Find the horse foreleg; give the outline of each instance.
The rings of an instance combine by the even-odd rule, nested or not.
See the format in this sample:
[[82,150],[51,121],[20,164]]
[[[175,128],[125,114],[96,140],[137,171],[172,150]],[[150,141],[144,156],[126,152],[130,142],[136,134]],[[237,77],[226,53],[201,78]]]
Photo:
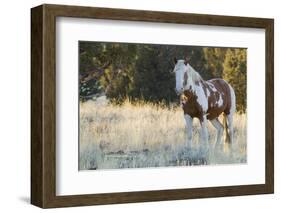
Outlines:
[[204,145],[207,150],[209,148],[208,137],[207,121],[206,115],[204,115],[202,120],[200,120],[201,126],[201,146]]
[[193,121],[192,117],[187,114],[184,115],[184,116],[186,124],[187,134],[187,146],[188,148],[192,148],[192,134],[193,126],[192,128],[193,122]]
[[223,135],[223,126],[219,120],[218,118],[211,120],[212,125],[215,127],[217,132],[216,139],[215,147],[216,147],[221,144],[221,140]]

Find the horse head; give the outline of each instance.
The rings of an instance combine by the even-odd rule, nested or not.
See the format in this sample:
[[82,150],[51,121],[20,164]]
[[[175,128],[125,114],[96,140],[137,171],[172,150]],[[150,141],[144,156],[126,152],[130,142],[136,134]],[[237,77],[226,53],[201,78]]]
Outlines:
[[179,60],[175,58],[174,57],[174,62],[175,66],[173,72],[175,73],[176,83],[176,89],[175,87],[176,92],[178,95],[183,93],[186,86],[187,86],[188,82],[188,66],[189,68],[188,60]]
[[195,87],[195,85],[199,82],[203,80],[198,72],[194,70],[192,66],[189,63],[189,59],[181,60],[177,60],[175,57],[174,61],[175,65],[173,72],[175,73],[176,81],[176,87],[175,89],[177,94],[179,95],[183,93],[184,91],[189,90],[194,91]]

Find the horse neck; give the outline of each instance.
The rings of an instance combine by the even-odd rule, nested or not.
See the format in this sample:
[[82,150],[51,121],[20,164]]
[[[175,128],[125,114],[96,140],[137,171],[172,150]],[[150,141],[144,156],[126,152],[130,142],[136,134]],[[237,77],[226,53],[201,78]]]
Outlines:
[[185,90],[184,93],[184,97],[185,95],[191,104],[194,100],[196,102],[198,98],[198,95],[201,94],[202,94],[202,90],[206,91],[205,90],[204,87],[207,88],[207,85],[206,80],[205,82],[202,78],[198,80],[192,83],[194,84],[190,87],[191,88]]
[[194,70],[192,66],[191,68],[190,64],[189,67],[191,75],[191,79],[192,83],[191,88],[188,88],[188,90],[192,90],[194,93],[197,88],[197,86],[202,86],[206,83],[205,82],[202,78],[199,73]]
[[198,72],[190,65],[188,63],[187,68],[191,74],[192,78],[195,78],[193,79],[198,81],[203,79],[202,78]]

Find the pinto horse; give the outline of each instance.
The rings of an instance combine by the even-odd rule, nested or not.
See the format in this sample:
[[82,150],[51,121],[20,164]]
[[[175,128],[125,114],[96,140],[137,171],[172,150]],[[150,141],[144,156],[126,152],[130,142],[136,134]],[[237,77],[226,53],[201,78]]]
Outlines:
[[[236,101],[234,89],[224,80],[219,78],[204,81],[198,72],[195,71],[190,65],[187,60],[179,60],[175,59],[175,64],[174,71],[176,78],[176,92],[180,97],[187,129],[187,146],[192,147],[192,126],[193,118],[197,118],[200,120],[201,128],[200,135],[201,141],[205,142],[206,149],[209,146],[208,139],[207,120],[209,120],[215,128],[217,132],[216,141],[216,146],[222,143],[223,130],[226,132],[225,142],[233,143],[233,116],[236,110]],[[218,118],[223,113],[223,125]]]

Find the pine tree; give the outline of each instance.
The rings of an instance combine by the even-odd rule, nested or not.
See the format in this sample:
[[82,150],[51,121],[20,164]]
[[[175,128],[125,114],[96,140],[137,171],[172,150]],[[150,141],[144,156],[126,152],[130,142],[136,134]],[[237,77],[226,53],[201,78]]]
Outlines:
[[247,54],[246,49],[228,49],[226,53],[226,54],[223,66],[224,67],[223,74],[223,78],[230,83],[230,84],[234,89],[236,96],[236,103],[237,111],[240,112],[245,112],[246,110],[246,86],[247,80],[246,76],[247,70]]
[[206,62],[206,70],[209,72],[213,79],[214,78],[222,78],[223,70],[223,64],[225,57],[227,49],[228,48],[203,48],[204,55]]
[[167,50],[167,46],[155,45],[140,45],[138,49],[138,58],[136,64],[134,79],[134,91],[131,95],[136,99],[142,99],[146,101],[159,102],[168,102],[176,100],[176,96],[174,88],[175,82],[174,74],[170,72],[173,68],[172,59],[169,54],[169,50]]
[[88,42],[79,42],[79,65],[80,87],[80,98],[83,100],[94,95],[104,92],[109,99],[115,99],[119,101],[127,96],[131,87],[132,78],[132,70],[134,66],[135,62],[136,52],[136,45],[134,44],[106,43]]

